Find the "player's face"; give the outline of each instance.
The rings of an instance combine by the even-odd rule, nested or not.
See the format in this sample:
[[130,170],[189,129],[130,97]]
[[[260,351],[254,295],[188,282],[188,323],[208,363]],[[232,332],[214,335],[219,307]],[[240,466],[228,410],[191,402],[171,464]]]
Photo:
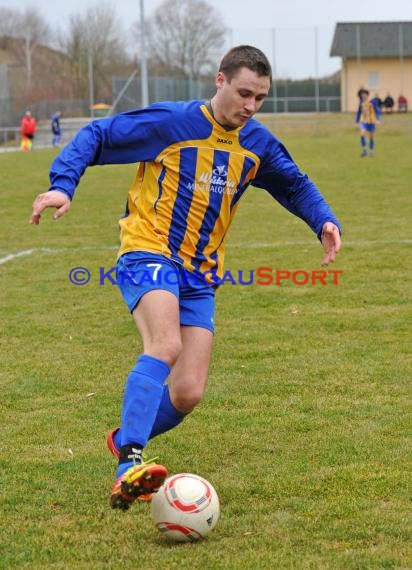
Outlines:
[[217,92],[215,96],[212,100],[212,106],[216,120],[223,125],[235,127],[239,127],[245,124],[261,107],[270,89],[270,81],[269,77],[256,75],[257,73],[246,68],[241,68],[236,75],[232,78],[230,82],[222,72],[218,72],[216,79]]

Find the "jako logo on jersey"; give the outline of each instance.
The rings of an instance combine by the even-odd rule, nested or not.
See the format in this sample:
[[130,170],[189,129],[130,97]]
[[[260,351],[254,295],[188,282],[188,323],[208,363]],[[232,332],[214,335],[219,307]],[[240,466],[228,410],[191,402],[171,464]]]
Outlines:
[[217,141],[218,143],[222,143],[232,145],[233,143],[233,141],[226,139],[218,138]]

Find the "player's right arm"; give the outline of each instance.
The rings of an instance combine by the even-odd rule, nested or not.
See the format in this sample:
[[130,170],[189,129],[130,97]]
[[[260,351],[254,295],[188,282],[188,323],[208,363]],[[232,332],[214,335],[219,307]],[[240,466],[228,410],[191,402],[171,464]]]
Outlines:
[[[133,163],[146,160],[153,160],[162,149],[168,132],[165,123],[172,115],[170,106],[158,104],[146,109],[133,111],[105,119],[93,121],[81,129],[74,138],[59,154],[52,163],[50,174],[50,186],[49,191],[38,195],[34,201],[30,223],[36,225],[40,222],[41,213],[47,208],[56,208],[53,218],[58,219],[69,210],[72,198],[83,174],[89,166],[108,164],[122,164]],[[162,131],[162,136],[158,136],[158,131]]]
[[81,178],[88,167],[96,165],[113,164],[127,164],[154,160],[157,155],[169,144],[168,140],[169,124],[173,123],[173,108],[171,104],[156,104],[144,109],[140,109],[106,118],[93,121],[81,129],[72,140],[59,154],[52,163],[50,171],[50,190],[59,190],[72,199]]
[[32,214],[30,219],[30,223],[36,225],[40,224],[41,213],[47,208],[56,208],[56,211],[53,216],[53,219],[57,220],[69,210],[71,203],[71,201],[65,193],[57,190],[53,190],[41,194],[37,196],[33,203],[32,210]]

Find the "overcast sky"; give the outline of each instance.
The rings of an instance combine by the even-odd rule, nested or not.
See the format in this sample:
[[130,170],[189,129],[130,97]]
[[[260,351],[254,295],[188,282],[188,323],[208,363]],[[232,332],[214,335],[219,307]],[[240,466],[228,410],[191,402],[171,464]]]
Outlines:
[[[275,74],[281,77],[301,78],[329,75],[340,68],[340,58],[329,58],[329,53],[336,22],[398,21],[412,21],[412,0],[395,0],[393,4],[377,0],[206,0],[219,14],[228,30],[227,47],[243,43],[253,44],[265,51],[274,66]],[[36,6],[52,28],[57,26],[64,29],[70,15],[83,12],[86,6],[96,6],[98,0],[0,0],[0,6],[19,9],[29,6]],[[140,0],[111,0],[116,9],[120,20],[127,32],[133,22],[140,21]],[[163,0],[144,0],[144,9],[146,18],[161,4]]]

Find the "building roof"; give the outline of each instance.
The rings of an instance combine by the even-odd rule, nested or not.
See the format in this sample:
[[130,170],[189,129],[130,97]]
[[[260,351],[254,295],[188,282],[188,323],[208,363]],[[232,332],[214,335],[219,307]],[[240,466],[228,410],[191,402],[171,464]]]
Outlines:
[[361,22],[337,23],[331,47],[330,56],[339,56],[343,58],[361,58],[412,57],[412,22],[408,21],[402,22]]

